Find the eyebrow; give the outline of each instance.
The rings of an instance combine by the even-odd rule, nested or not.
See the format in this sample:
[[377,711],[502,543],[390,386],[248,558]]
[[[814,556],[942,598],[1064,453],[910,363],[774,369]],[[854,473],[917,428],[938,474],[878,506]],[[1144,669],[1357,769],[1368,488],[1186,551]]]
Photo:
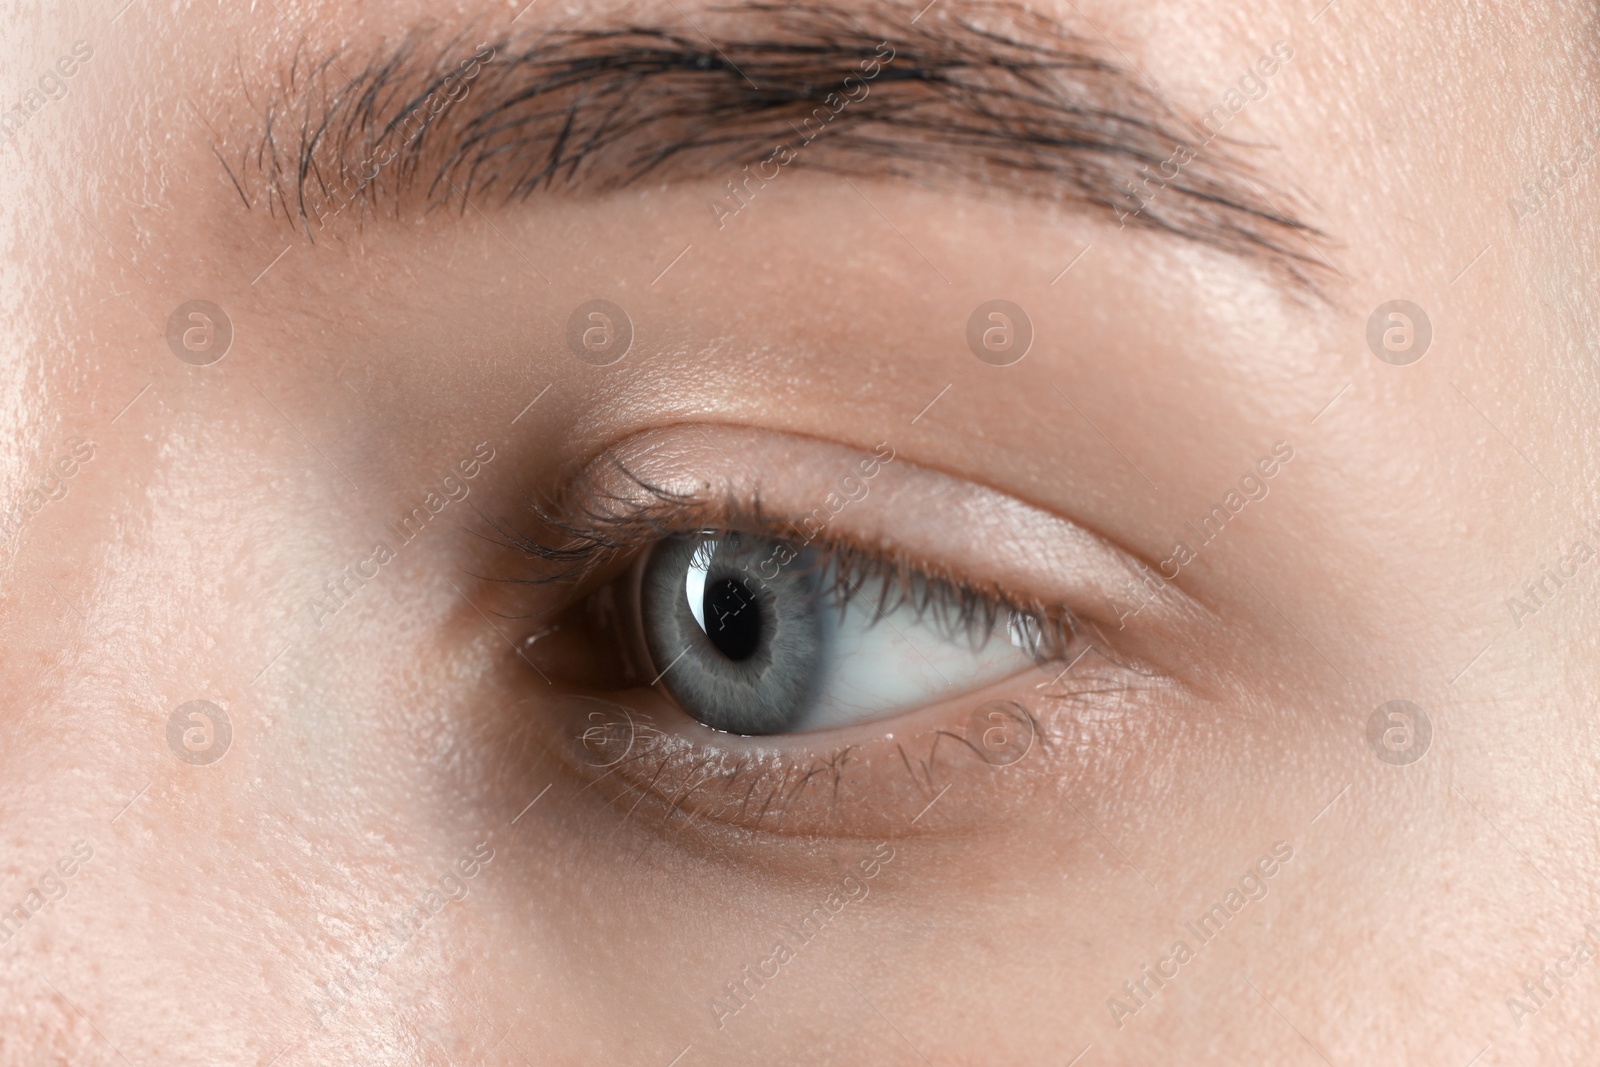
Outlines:
[[428,206],[500,203],[546,194],[603,193],[644,181],[722,180],[707,210],[720,227],[782,164],[853,176],[964,184],[982,196],[1003,190],[1107,213],[1122,225],[1163,233],[1259,262],[1300,287],[1316,291],[1322,273],[1333,271],[1318,247],[1326,235],[1291,211],[1295,199],[1263,180],[1237,143],[1173,108],[1111,47],[1009,3],[973,3],[917,20],[896,5],[865,12],[825,3],[795,5],[758,2],[710,10],[715,41],[684,15],[680,25],[624,24],[478,36],[469,29],[445,38],[425,27],[352,68],[350,50],[319,55],[302,41],[258,127],[232,160],[214,148],[244,204],[293,219],[313,241],[333,216],[362,216],[420,198]]

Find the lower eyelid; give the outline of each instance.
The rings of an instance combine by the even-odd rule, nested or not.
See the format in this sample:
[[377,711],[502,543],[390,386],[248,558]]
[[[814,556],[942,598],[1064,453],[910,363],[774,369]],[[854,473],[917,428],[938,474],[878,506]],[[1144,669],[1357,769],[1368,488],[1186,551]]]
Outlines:
[[1136,684],[1123,669],[1104,661],[1081,677],[1050,684],[1051,674],[1034,671],[964,699],[853,729],[755,739],[718,733],[686,719],[652,689],[603,694],[570,693],[554,698],[556,749],[587,792],[605,799],[621,818],[641,828],[672,835],[692,821],[700,830],[744,842],[838,838],[907,837],[920,833],[978,831],[1038,802],[1054,803],[1053,786],[1058,780],[1097,775],[1099,765],[1121,762],[1110,747],[1128,742],[1134,727],[1159,723],[1149,706],[1161,703],[1154,691],[1132,700]]

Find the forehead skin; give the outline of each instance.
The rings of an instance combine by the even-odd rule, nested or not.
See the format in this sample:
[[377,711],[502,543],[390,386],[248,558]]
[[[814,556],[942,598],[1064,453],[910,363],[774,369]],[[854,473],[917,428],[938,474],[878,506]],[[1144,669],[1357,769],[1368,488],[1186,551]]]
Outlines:
[[[1189,115],[1215,106],[1280,39],[1294,54],[1227,128],[1237,150],[1323,234],[1324,299],[1303,299],[1256,263],[1041,198],[799,170],[762,192],[742,230],[716,231],[704,202],[720,182],[662,183],[362,221],[311,244],[290,217],[244,206],[222,161],[246,150],[297,51],[375,58],[424,21],[450,32],[511,24],[517,5],[268,3],[183,9],[137,0],[130,7],[10,5],[2,93],[9,108],[83,40],[93,52],[0,150],[4,274],[0,276],[0,507],[24,501],[78,437],[94,454],[0,551],[0,904],[10,909],[80,840],[93,854],[1,951],[0,1062],[503,1063],[692,1062],[1067,1062],[1088,1044],[1101,1062],[1470,1062],[1572,1062],[1596,1041],[1592,981],[1524,991],[1600,918],[1593,857],[1595,618],[1587,571],[1528,616],[1507,608],[1597,520],[1593,163],[1592,14],[1574,5],[1067,3],[1046,12],[1105,45]],[[535,742],[508,726],[503,637],[450,581],[480,557],[431,543],[402,558],[361,623],[322,636],[305,622],[304,599],[481,440],[494,441],[496,493],[552,482],[631,432],[688,420],[783,430],[865,448],[888,436],[906,457],[1060,513],[1153,562],[1276,440],[1294,444],[1293,480],[1185,577],[1185,593],[1229,624],[1191,672],[1247,678],[1236,709],[1184,725],[1182,746],[1102,781],[1058,783],[1068,803],[961,841],[914,839],[875,893],[878,921],[800,961],[795,982],[726,1040],[706,1027],[699,995],[766,951],[761,923],[810,906],[774,869],[706,861],[599,832],[560,796],[511,822],[554,774]],[[1279,839],[1296,855],[1251,927],[1218,944],[1124,1029],[1110,1023],[1105,1002]],[[481,841],[495,856],[347,1008],[320,1022],[307,1000]],[[640,355],[598,386],[556,341],[569,309],[599,293],[625,304],[641,330]],[[1000,295],[1030,308],[1043,341],[1006,379],[970,359],[958,341],[970,307]],[[237,735],[227,760],[203,769],[176,762],[165,738],[170,710],[196,697],[226,703]],[[1374,761],[1362,731],[1374,707],[1400,697],[1429,708],[1435,751],[1403,770]],[[197,297],[228,310],[235,347],[211,369],[173,359],[167,316]],[[1378,361],[1366,341],[1372,309],[1399,298],[1426,310],[1430,352],[1406,368]],[[716,30],[728,17],[686,4],[630,9],[540,0],[518,26],[643,14]],[[1520,1025],[1508,996],[1539,1006]]]

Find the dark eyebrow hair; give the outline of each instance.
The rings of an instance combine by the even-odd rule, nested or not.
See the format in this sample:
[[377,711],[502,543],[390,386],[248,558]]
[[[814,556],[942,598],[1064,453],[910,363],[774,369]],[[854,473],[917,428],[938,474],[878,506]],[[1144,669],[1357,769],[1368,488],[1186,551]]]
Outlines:
[[[713,9],[715,44],[686,19],[681,27],[637,23],[581,29],[558,28],[480,39],[470,28],[442,40],[436,30],[418,29],[346,77],[349,53],[316,54],[304,41],[267,106],[261,129],[232,161],[216,149],[242,200],[293,219],[310,236],[353,203],[356,217],[419,196],[429,205],[514,201],[542,193],[606,192],[644,180],[725,179],[723,211],[737,206],[766,179],[784,147],[794,164],[840,174],[967,182],[978,193],[999,187],[1110,212],[1123,224],[1166,233],[1256,261],[1312,291],[1330,265],[1317,247],[1324,234],[1283,207],[1295,199],[1263,182],[1235,142],[1179,114],[1110,48],[1010,3],[976,3],[913,22],[897,4],[863,12],[829,4],[757,3]],[[708,198],[708,217],[724,218]]]

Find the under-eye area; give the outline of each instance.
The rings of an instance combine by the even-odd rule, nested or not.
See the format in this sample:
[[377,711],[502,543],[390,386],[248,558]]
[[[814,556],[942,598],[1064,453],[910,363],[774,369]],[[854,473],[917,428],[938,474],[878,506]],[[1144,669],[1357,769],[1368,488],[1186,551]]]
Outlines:
[[[1022,674],[860,724],[788,734],[739,735],[696,722],[660,684],[616,688],[573,685],[552,674],[557,693],[544,704],[539,726],[585,794],[608,802],[621,819],[658,832],[676,832],[693,823],[697,831],[678,838],[695,851],[708,828],[722,827],[748,842],[787,837],[806,840],[980,832],[1033,818],[1061,803],[1055,786],[1062,779],[1110,789],[1148,760],[1166,758],[1162,749],[1179,731],[1175,713],[1188,708],[1190,696],[1177,684],[1112,662],[1091,649],[1080,656],[1070,673],[1026,668]],[[948,792],[953,802],[928,810]]]

